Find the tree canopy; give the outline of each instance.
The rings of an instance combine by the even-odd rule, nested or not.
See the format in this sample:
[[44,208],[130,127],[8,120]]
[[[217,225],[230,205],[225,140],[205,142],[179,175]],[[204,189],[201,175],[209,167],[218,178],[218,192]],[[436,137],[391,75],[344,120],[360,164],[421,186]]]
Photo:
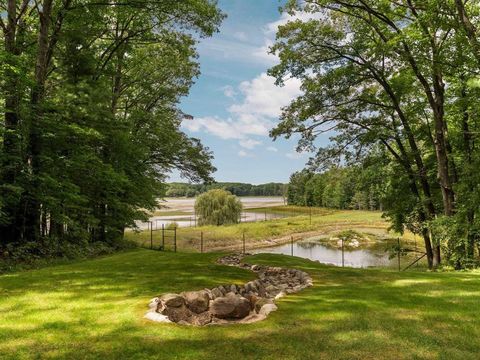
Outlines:
[[213,189],[224,189],[237,196],[284,196],[286,189],[286,184],[278,183],[271,183],[255,185],[244,183],[216,182],[214,183],[205,183],[201,184],[185,183],[169,183],[167,188],[166,195],[168,197],[193,197]]
[[[429,0],[425,1],[363,0],[312,0],[298,1],[290,0],[283,11],[304,15],[280,27],[272,51],[279,55],[281,63],[270,70],[280,86],[291,77],[301,79],[303,94],[284,109],[280,124],[272,131],[272,137],[300,135],[299,149],[316,150],[316,155],[309,163],[310,170],[319,171],[340,164],[359,164],[380,146],[385,155],[386,199],[387,212],[397,229],[414,229],[423,236],[430,266],[439,265],[442,251],[447,259],[458,268],[472,263],[475,247],[480,247],[478,212],[478,166],[480,158],[478,142],[479,49],[478,45],[479,9],[475,2]],[[316,147],[318,135],[334,130],[330,146]]]
[[199,225],[215,225],[217,226],[230,224],[234,224],[239,222],[243,206],[240,200],[229,192],[222,189],[214,189],[198,196],[195,202],[195,210],[198,220]]
[[209,36],[216,31],[223,17],[214,0],[117,1],[63,0],[22,1],[8,0],[0,3],[0,73],[0,110],[5,115],[0,122],[0,247],[16,247],[26,243],[40,244],[47,239],[77,243],[98,241],[113,244],[122,238],[125,227],[133,225],[134,220],[145,217],[144,211],[155,208],[157,199],[165,194],[165,178],[171,169],[177,169],[185,177],[193,181],[210,181],[214,169],[211,163],[212,153],[196,139],[189,137],[179,129],[183,114],[178,106],[179,99],[187,94],[199,70],[195,45],[199,38]]

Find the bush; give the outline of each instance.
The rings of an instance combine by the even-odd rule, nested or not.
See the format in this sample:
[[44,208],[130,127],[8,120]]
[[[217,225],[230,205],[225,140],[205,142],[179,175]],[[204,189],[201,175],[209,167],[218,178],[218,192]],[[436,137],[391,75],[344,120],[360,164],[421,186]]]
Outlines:
[[211,190],[199,196],[195,203],[195,210],[198,217],[199,225],[221,225],[238,223],[242,212],[242,204],[238,198],[226,190],[218,189]]
[[33,268],[59,261],[66,260],[90,258],[111,254],[117,251],[133,248],[137,246],[134,242],[127,240],[118,240],[112,244],[101,242],[90,242],[86,241],[80,242],[73,242],[51,238],[45,238],[38,242],[27,242],[23,244],[10,244],[0,250],[0,273],[11,270],[26,268]]

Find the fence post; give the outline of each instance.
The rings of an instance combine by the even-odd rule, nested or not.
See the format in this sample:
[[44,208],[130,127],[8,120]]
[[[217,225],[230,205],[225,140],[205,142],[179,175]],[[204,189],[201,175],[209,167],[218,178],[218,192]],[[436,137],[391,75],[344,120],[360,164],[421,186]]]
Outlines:
[[343,236],[341,240],[342,244],[342,266],[343,268],[345,263],[344,262],[344,241]]
[[294,241],[293,240],[293,236],[291,236],[291,256],[293,256],[293,247]]
[[177,241],[176,243],[177,238],[176,240],[177,227],[174,227],[174,252],[177,252]]
[[398,263],[398,271],[401,271],[401,267],[400,252],[401,248],[400,250],[400,240],[398,236],[397,241],[398,247],[397,251]]
[[243,231],[243,253],[244,255],[246,251],[245,240],[245,231]]
[[162,224],[162,249],[164,252],[165,248],[165,227],[163,222]]
[[153,249],[153,223],[154,222],[150,221],[150,235],[151,249]]
[[310,205],[310,226],[312,223],[312,208]]
[[201,233],[201,239],[200,237],[201,243],[201,253],[203,253],[203,230]]
[[265,221],[267,221],[267,210],[265,210]]

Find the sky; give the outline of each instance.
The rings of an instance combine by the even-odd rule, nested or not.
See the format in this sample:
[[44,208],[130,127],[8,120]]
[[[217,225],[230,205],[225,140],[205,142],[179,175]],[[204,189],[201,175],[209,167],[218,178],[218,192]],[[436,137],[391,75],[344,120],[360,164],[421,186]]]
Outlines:
[[[197,80],[188,97],[183,98],[180,106],[182,111],[193,116],[194,120],[183,120],[182,129],[189,135],[200,139],[214,154],[214,165],[218,169],[214,176],[216,181],[244,182],[256,184],[271,182],[287,182],[290,174],[303,168],[310,155],[295,152],[296,140],[278,139],[274,142],[267,134],[278,121],[281,109],[301,93],[299,80],[294,79],[288,80],[283,88],[274,85],[274,79],[267,75],[267,70],[278,62],[277,57],[268,53],[268,48],[274,42],[277,26],[289,20],[289,16],[279,13],[280,0],[219,0],[219,6],[227,16],[217,34],[210,38],[200,40],[198,47],[201,75]],[[182,181],[177,174],[172,174],[171,181]]]

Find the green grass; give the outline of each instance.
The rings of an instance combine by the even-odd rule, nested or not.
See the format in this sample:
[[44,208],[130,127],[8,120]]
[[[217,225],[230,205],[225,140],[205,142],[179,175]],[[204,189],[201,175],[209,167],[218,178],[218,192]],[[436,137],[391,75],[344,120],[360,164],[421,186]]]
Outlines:
[[256,324],[198,328],[152,323],[142,319],[148,300],[159,293],[198,289],[231,282],[242,283],[254,277],[249,271],[213,264],[217,254],[183,254],[163,253],[145,250],[136,250],[99,259],[0,276],[0,359],[64,358],[68,359],[346,359],[477,359],[480,346],[480,273],[460,273],[396,272],[385,270],[366,270],[330,267],[297,258],[274,255],[257,255],[249,261],[303,269],[312,275],[315,286],[282,299],[277,312],[271,314],[267,320]]
[[[177,247],[185,251],[199,250],[201,234],[203,233],[205,251],[233,250],[243,248],[242,239],[245,232],[246,247],[251,249],[272,244],[268,241],[275,239],[280,243],[290,241],[290,236],[304,233],[321,231],[328,232],[356,227],[387,228],[388,224],[382,219],[380,212],[346,210],[340,211],[331,210],[327,213],[312,215],[311,220],[309,215],[298,216],[265,221],[243,223],[226,226],[209,226],[182,228],[177,228]],[[126,232],[126,238],[145,246],[150,244],[150,231],[141,232]],[[161,245],[161,230],[153,233],[153,245]],[[173,244],[172,233],[168,232],[166,242],[167,247],[171,248]]]

